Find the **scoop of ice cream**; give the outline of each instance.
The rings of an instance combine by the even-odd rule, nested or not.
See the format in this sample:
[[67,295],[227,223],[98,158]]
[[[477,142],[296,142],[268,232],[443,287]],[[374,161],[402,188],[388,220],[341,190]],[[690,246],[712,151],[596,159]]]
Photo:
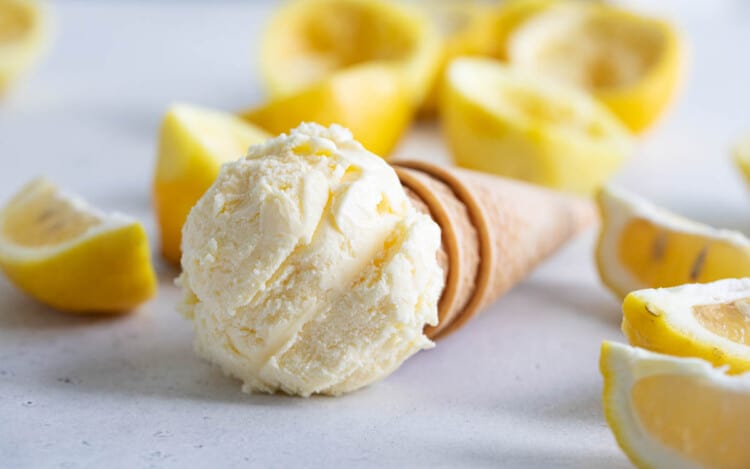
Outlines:
[[291,132],[251,148],[246,158],[225,165],[214,184],[193,208],[183,229],[181,285],[184,291],[183,313],[194,321],[196,352],[244,382],[243,391],[282,392],[306,396],[315,393],[336,395],[360,388],[389,374],[411,355],[433,344],[423,333],[424,325],[437,323],[437,304],[443,285],[443,273],[435,257],[440,245],[440,228],[426,215],[417,212],[410,203],[393,169],[380,158],[364,149],[347,130],[337,126],[325,128],[315,124],[303,124]]

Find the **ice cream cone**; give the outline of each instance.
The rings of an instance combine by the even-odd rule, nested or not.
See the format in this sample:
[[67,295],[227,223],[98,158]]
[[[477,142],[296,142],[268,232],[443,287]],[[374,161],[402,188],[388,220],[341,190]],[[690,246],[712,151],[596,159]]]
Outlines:
[[446,282],[438,308],[439,324],[435,327],[429,327],[424,331],[431,339],[439,339],[456,330],[526,276],[540,262],[589,225],[596,217],[594,208],[590,201],[517,181],[452,167],[443,167],[424,162],[400,161],[393,164],[403,186],[407,188],[412,197],[416,196],[427,209],[442,231],[442,255],[447,266]]

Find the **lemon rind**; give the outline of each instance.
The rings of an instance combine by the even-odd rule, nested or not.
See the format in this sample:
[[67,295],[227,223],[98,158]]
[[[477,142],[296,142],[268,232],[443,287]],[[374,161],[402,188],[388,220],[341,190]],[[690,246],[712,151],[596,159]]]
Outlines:
[[[532,64],[541,45],[547,43],[551,37],[564,36],[571,26],[575,27],[596,16],[615,18],[635,24],[646,25],[662,35],[663,43],[660,58],[643,72],[636,81],[591,90],[594,96],[615,113],[633,133],[640,133],[648,129],[664,114],[679,88],[681,83],[680,70],[685,59],[679,33],[667,22],[657,18],[646,17],[615,7],[583,2],[565,2],[552,5],[512,34],[507,47],[512,62],[523,68]],[[659,92],[661,100],[654,105],[647,98],[665,86],[669,86],[668,90]],[[625,98],[634,100],[633,106],[637,111],[625,109],[622,102]],[[644,106],[647,114],[641,113]],[[553,18],[551,12],[559,16]]]
[[47,259],[78,245],[86,242],[104,233],[110,232],[140,224],[139,220],[119,212],[105,212],[90,204],[81,197],[58,188],[42,176],[27,184],[10,203],[21,203],[26,199],[34,196],[36,191],[44,187],[55,189],[55,197],[62,198],[78,211],[92,215],[98,218],[102,221],[88,228],[85,232],[78,236],[54,245],[35,247],[27,247],[10,241],[2,235],[2,229],[7,221],[8,206],[0,212],[0,259],[7,263],[30,262]]
[[[562,36],[572,27],[576,27],[590,18],[601,16],[618,17],[625,20],[642,25],[646,24],[662,32],[666,29],[671,30],[665,22],[656,19],[639,16],[625,10],[599,4],[568,2],[563,2],[549,7],[525,24],[515,33],[510,37],[509,46],[514,62],[521,61],[517,64],[523,67],[535,56],[540,45],[546,42],[551,37],[556,38],[555,34]],[[662,64],[671,55],[664,53],[662,58],[649,68],[634,82],[607,87],[603,87],[596,90],[597,94],[619,93],[637,88],[645,81],[651,80],[653,76],[658,75]],[[674,34],[664,34],[664,51],[674,47]],[[553,13],[558,16],[553,18]]]
[[[716,334],[705,328],[699,323],[692,312],[692,306],[699,305],[731,302],[750,297],[750,278],[742,279],[726,279],[704,284],[688,284],[670,288],[646,289],[630,293],[626,302],[633,301],[643,304],[649,314],[661,318],[660,325],[670,329],[666,333],[679,336],[695,346],[708,349],[716,349],[721,352],[726,362],[741,361],[746,363],[750,362],[750,347]],[[691,355],[690,350],[680,351],[670,351],[668,352],[683,355]],[[626,322],[630,313],[624,308]],[[730,367],[733,363],[727,363]]]
[[293,95],[327,80],[334,74],[366,64],[400,65],[407,75],[415,107],[426,98],[437,75],[443,51],[441,37],[437,27],[415,6],[371,0],[346,0],[351,3],[359,4],[383,14],[393,15],[404,25],[409,25],[415,37],[415,47],[408,56],[398,60],[386,59],[364,61],[351,66],[332,71],[316,80],[300,85],[292,86],[277,77],[281,74],[278,68],[278,54],[276,48],[264,46],[275,43],[278,31],[288,29],[290,18],[297,18],[318,7],[323,7],[332,0],[298,0],[289,3],[281,8],[271,20],[262,35],[262,44],[259,62],[259,67],[263,83],[268,92],[275,100]]
[[[599,192],[598,197],[603,222],[597,248],[597,266],[604,283],[618,296],[623,297],[632,291],[649,287],[643,284],[621,265],[618,255],[619,236],[629,221],[635,218],[644,219],[667,230],[706,237],[720,241],[724,241],[742,248],[750,248],[750,240],[737,231],[719,229],[682,217],[656,205],[646,199],[610,183]],[[606,258],[607,254],[615,258]]]
[[[521,87],[544,100],[557,101],[563,96],[566,102],[580,112],[583,118],[605,124],[607,132],[606,137],[593,140],[596,145],[616,146],[618,154],[627,154],[632,147],[628,132],[616,118],[602,105],[586,96],[584,92],[521,70],[511,68],[493,60],[482,58],[461,57],[454,60],[448,70],[448,79],[454,89],[466,99],[481,107],[489,107],[493,114],[501,118],[508,125],[525,130],[543,128],[544,133],[554,137],[569,140],[576,140],[582,138],[581,133],[568,127],[545,123],[532,118],[519,110],[498,100],[496,104],[490,106],[482,97],[481,86],[467,86],[466,82],[474,76],[483,75],[482,80],[497,86]],[[493,80],[487,79],[488,74]],[[482,73],[477,73],[479,67]]]
[[746,181],[750,182],[750,134],[740,139],[731,149],[733,160],[742,173]]
[[696,358],[674,357],[616,343],[605,341],[602,345],[600,361],[600,370],[604,378],[603,405],[606,418],[618,443],[634,464],[641,468],[678,469],[700,469],[700,465],[686,459],[677,452],[654,441],[648,434],[633,411],[630,390],[637,381],[650,376],[667,374],[694,377],[715,387],[732,391],[750,394],[750,374],[738,375],[728,375],[725,367],[716,368],[704,360]]

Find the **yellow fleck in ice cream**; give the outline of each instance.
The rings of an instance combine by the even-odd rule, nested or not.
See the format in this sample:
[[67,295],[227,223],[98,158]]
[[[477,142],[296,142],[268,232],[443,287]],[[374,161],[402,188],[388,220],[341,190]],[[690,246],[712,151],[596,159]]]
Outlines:
[[244,381],[243,391],[282,392],[306,396],[316,393],[336,395],[360,388],[389,374],[414,353],[433,344],[423,333],[423,326],[437,323],[437,304],[443,285],[443,273],[435,258],[440,245],[440,228],[427,216],[413,209],[393,169],[379,157],[367,151],[343,127],[303,124],[291,132],[251,148],[246,158],[224,165],[216,182],[193,208],[183,229],[181,286],[184,290],[183,313],[194,321],[196,352]]

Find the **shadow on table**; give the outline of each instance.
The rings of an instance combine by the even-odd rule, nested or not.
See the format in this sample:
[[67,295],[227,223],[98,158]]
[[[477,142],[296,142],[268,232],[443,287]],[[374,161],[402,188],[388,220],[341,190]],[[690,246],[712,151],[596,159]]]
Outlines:
[[544,278],[546,279],[531,279],[519,287],[524,288],[529,295],[555,306],[562,306],[574,313],[586,315],[606,324],[619,328],[622,318],[619,304],[604,286],[597,287],[587,284],[582,284]]
[[585,393],[580,394],[576,394],[570,399],[555,403],[544,410],[543,413],[547,418],[569,421],[573,421],[591,424],[600,424],[604,423],[604,417],[602,407],[601,389],[598,387],[587,389]]
[[73,329],[108,322],[116,322],[123,319],[123,315],[74,315],[56,310],[41,303],[26,295],[0,278],[0,330],[12,331],[16,330],[37,331],[47,331],[61,329]]
[[[104,395],[119,395],[134,399],[149,398],[238,403],[243,405],[288,406],[302,401],[284,396],[250,395],[240,392],[240,382],[226,376],[217,368],[200,359],[192,350],[192,335],[189,324],[176,316],[169,318],[152,303],[144,305],[137,313],[114,316],[78,316],[56,311],[26,296],[0,279],[0,330],[8,339],[3,352],[15,356],[28,356],[27,366],[31,371],[30,378],[34,387],[55,387],[60,391]],[[166,270],[163,276],[171,283],[175,272]]]
[[[42,331],[58,329],[71,329],[107,323],[116,323],[130,318],[130,314],[84,314],[80,315],[63,312],[43,304],[27,295],[0,277],[0,330],[15,330]],[[163,260],[158,253],[152,253],[154,267],[156,272],[159,288],[172,287],[179,274],[179,269]]]
[[457,467],[495,467],[540,468],[544,467],[586,469],[603,468],[612,469],[631,468],[624,455],[618,455],[614,449],[611,453],[594,452],[582,442],[578,443],[571,441],[566,449],[552,450],[534,446],[532,441],[529,448],[497,449],[488,447],[466,448],[461,448],[451,453],[450,457],[455,463]]
[[104,209],[122,212],[135,217],[143,221],[148,218],[153,219],[154,215],[153,210],[153,202],[151,194],[150,180],[143,182],[138,191],[130,187],[114,185],[104,193],[97,195],[95,203]]
[[[70,329],[106,323],[115,323],[128,319],[131,314],[74,314],[63,312],[39,302],[21,291],[0,276],[0,330],[27,330],[31,332],[59,329]],[[152,257],[159,288],[172,287],[180,272],[178,268],[162,259],[158,252],[153,252]]]
[[190,335],[180,330],[171,337],[162,334],[163,340],[149,340],[147,344],[136,344],[132,347],[124,340],[114,340],[110,348],[100,350],[99,356],[83,357],[79,355],[66,363],[52,375],[44,376],[47,382],[72,391],[85,393],[119,395],[131,399],[151,398],[165,400],[181,400],[235,404],[249,406],[287,407],[302,404],[304,400],[283,395],[248,394],[241,391],[241,381],[224,375],[221,370],[198,357],[193,350]]
[[555,421],[565,424],[575,424],[597,425],[604,424],[605,420],[602,409],[601,388],[597,386],[580,389],[572,389],[562,388],[550,389],[547,393],[533,396],[533,401],[529,401],[529,396],[519,396],[517,401],[512,400],[504,402],[497,409],[503,413],[515,415],[522,418],[537,419],[544,421]]

